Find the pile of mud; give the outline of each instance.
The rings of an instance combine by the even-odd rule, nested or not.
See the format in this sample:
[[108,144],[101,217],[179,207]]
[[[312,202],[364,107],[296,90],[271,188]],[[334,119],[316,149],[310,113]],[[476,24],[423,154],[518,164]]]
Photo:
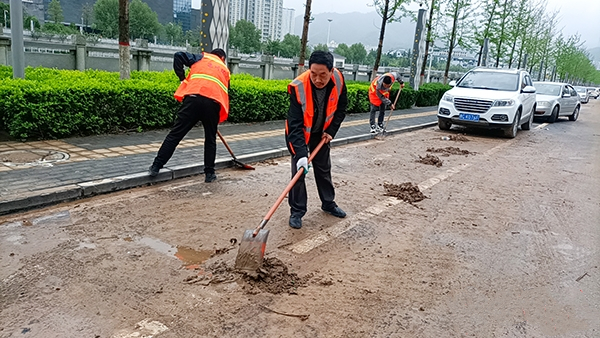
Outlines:
[[427,152],[440,153],[442,157],[443,156],[458,155],[463,155],[476,154],[473,152],[471,152],[467,150],[462,150],[458,147],[454,147],[436,148],[431,147],[427,149]]
[[207,266],[197,275],[187,277],[183,282],[189,284],[196,284],[206,286],[213,284],[228,283],[242,279],[248,284],[243,287],[248,293],[255,294],[262,292],[267,292],[273,294],[279,294],[283,293],[296,294],[299,287],[305,287],[313,276],[309,275],[304,277],[300,277],[295,273],[290,273],[286,265],[279,259],[272,257],[263,259],[263,264],[254,277],[244,273],[237,271],[233,267],[229,267],[225,262],[215,262]]
[[275,294],[287,293],[292,294],[297,294],[297,289],[300,287],[305,287],[312,276],[299,277],[296,273],[290,273],[286,265],[280,260],[274,257],[265,258],[256,278],[247,275],[243,277],[251,287],[259,289],[264,292]]
[[392,184],[388,183],[384,183],[384,188],[386,191],[384,196],[390,196],[395,197],[411,204],[417,202],[421,201],[427,197],[420,191],[418,186],[410,182],[406,182],[399,185]]
[[416,161],[416,162],[429,165],[434,165],[438,167],[441,167],[443,163],[443,161],[438,158],[439,157],[432,155],[428,154],[424,157],[419,156],[419,160]]

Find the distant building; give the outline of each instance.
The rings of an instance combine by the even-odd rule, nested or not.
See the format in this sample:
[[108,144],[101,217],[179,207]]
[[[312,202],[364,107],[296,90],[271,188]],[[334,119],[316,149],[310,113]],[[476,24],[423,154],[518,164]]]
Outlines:
[[[59,0],[63,13],[64,19],[63,23],[73,23],[77,25],[88,25],[93,22],[93,18],[87,19],[91,22],[87,23],[83,13],[85,6],[92,8],[97,0]],[[191,3],[191,0],[142,0],[142,2],[147,3],[152,10],[157,13],[159,22],[165,24],[173,21],[173,17],[174,1],[182,1]],[[37,18],[42,24],[49,20],[48,9],[51,0],[23,0],[23,7],[26,13]],[[0,0],[0,2],[9,4],[10,0]]]
[[283,8],[282,10],[281,33],[280,39],[283,39],[284,36],[288,34],[294,34],[295,18],[295,10],[293,9],[287,8]]
[[201,25],[202,15],[201,10],[192,8],[192,4],[191,0],[173,0],[173,5],[172,14],[173,12],[172,22],[179,24],[182,28],[183,32],[192,31],[196,29]]
[[271,39],[276,41],[282,37],[283,4],[283,0],[230,0],[229,5],[229,23],[234,26],[239,20],[245,20],[251,22],[261,31],[263,40]]

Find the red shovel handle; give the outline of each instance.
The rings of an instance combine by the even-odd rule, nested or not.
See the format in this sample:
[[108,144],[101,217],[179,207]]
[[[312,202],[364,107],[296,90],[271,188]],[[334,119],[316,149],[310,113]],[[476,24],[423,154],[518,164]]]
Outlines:
[[[274,213],[280,205],[286,196],[299,179],[304,173],[304,169],[300,168],[278,198],[275,203],[270,209],[262,221],[252,234],[254,238],[262,228],[263,229]],[[326,139],[324,137],[311,153],[308,159],[308,163],[310,163],[325,143]]]

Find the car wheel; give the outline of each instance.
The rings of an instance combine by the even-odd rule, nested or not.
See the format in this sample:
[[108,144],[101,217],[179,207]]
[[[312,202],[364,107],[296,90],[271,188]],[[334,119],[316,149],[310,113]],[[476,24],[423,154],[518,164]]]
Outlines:
[[559,111],[559,107],[557,106],[556,105],[553,109],[551,114],[549,118],[548,117],[548,122],[551,123],[555,123],[558,118]]
[[534,114],[536,107],[535,105],[534,105],[531,111],[530,116],[527,122],[521,125],[521,129],[524,130],[530,130],[532,126]]
[[445,120],[439,119],[438,117],[438,126],[440,130],[450,130],[452,123]]
[[576,121],[578,119],[580,108],[581,107],[577,106],[574,111],[572,115],[569,116],[569,120],[572,121]]
[[504,136],[508,138],[515,138],[517,134],[519,123],[521,116],[521,111],[518,111],[513,122],[510,127],[504,130]]

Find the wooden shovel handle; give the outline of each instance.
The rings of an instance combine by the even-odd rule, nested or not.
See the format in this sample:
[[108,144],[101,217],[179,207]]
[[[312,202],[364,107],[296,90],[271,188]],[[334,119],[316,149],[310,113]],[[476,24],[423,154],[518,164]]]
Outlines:
[[[286,196],[302,175],[304,175],[304,169],[300,168],[278,198],[275,203],[270,209],[262,221],[254,232],[254,237],[263,228],[280,205]],[[326,139],[323,138],[311,153],[308,159],[308,163],[310,163],[325,143]]]

